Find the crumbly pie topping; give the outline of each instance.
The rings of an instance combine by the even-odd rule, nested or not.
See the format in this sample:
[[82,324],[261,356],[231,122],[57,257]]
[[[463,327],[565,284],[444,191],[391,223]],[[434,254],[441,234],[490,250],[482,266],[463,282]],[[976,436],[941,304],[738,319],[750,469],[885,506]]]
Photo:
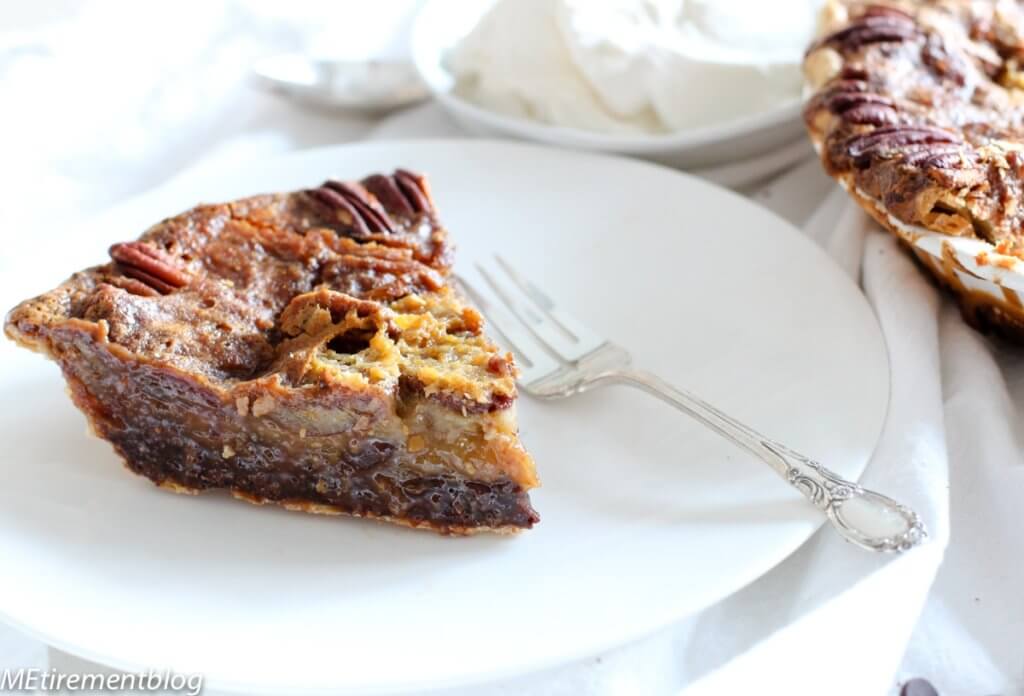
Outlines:
[[425,181],[402,169],[391,176],[374,175],[359,183],[330,181],[315,189],[289,194],[258,196],[227,204],[204,206],[157,224],[136,241],[111,246],[112,262],[75,275],[69,283],[20,310],[23,317],[47,322],[76,318],[105,325],[108,339],[130,351],[229,386],[279,373],[295,385],[309,384],[332,374],[393,392],[401,381],[430,395],[443,394],[448,402],[471,410],[505,408],[516,396],[511,355],[502,355],[482,333],[483,319],[445,284],[451,255],[445,232],[436,221]]

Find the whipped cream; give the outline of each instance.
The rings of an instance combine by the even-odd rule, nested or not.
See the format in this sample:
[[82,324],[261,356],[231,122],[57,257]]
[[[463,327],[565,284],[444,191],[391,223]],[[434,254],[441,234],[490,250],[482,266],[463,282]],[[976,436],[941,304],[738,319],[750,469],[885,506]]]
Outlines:
[[734,0],[499,0],[445,60],[455,78],[457,94],[491,110],[555,125],[616,134],[670,132],[721,123],[768,110],[799,97],[801,85],[800,64],[804,50],[813,35],[816,0],[777,0],[771,3]]

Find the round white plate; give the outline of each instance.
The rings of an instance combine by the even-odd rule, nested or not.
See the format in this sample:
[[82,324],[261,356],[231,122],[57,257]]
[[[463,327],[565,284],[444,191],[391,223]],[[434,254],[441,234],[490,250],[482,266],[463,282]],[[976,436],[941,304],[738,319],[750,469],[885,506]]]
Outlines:
[[[763,464],[645,394],[614,387],[557,403],[520,399],[521,438],[535,456],[544,485],[532,495],[543,522],[517,537],[446,538],[372,522],[320,517],[243,504],[220,494],[175,496],[125,472],[107,444],[84,435],[84,420],[65,396],[56,366],[5,341],[0,349],[0,438],[6,450],[0,462],[0,616],[66,651],[123,668],[163,667],[206,674],[208,687],[247,691],[361,693],[412,690],[497,678],[582,657],[636,638],[711,604],[758,577],[797,548],[821,524],[819,514]],[[820,459],[848,478],[859,477],[880,433],[888,398],[888,358],[872,312],[855,286],[819,249],[780,219],[731,192],[663,168],[634,161],[506,143],[454,140],[360,144],[302,152],[225,171],[195,175],[117,209],[87,228],[70,231],[22,260],[23,274],[4,272],[3,306],[50,286],[74,268],[101,261],[108,243],[135,237],[147,224],[199,202],[317,184],[330,174],[349,178],[402,165],[429,174],[441,212],[458,245],[456,270],[472,275],[474,261],[499,251],[592,327],[632,350],[638,364],[696,392],[755,427]]]
[[598,133],[575,128],[555,126],[499,113],[479,106],[454,93],[455,79],[444,64],[445,57],[475,26],[496,0],[427,0],[418,14],[413,27],[411,47],[413,61],[420,76],[445,110],[468,132],[479,135],[512,137],[571,148],[630,155],[685,169],[705,168],[760,156],[805,137],[801,111],[801,94],[794,94],[792,99],[769,111],[716,124],[667,134],[638,135]]

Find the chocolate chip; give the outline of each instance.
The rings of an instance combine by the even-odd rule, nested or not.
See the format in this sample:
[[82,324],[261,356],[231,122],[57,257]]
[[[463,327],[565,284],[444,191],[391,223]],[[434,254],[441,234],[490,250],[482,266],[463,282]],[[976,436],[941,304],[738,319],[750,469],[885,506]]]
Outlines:
[[930,682],[922,678],[915,678],[906,682],[901,689],[900,696],[939,696],[937,691]]

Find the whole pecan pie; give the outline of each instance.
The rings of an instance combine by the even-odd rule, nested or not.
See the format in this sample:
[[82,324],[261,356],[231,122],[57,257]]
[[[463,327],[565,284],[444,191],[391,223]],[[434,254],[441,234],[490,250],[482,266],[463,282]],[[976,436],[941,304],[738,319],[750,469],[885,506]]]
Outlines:
[[313,190],[253,197],[218,205],[202,205],[153,226],[136,241],[112,245],[110,262],[77,273],[55,289],[12,309],[4,326],[8,337],[59,362],[74,398],[98,435],[110,441],[130,469],[177,493],[224,488],[241,499],[319,513],[346,513],[457,534],[529,528],[538,520],[527,491],[538,484],[532,460],[519,443],[513,406],[516,399],[513,360],[483,336],[483,318],[448,285],[451,250],[424,177],[402,170],[353,182],[329,181]]
[[[978,328],[991,328],[1019,339],[1024,337],[1024,309],[1016,292],[980,293],[966,282],[978,277],[963,267],[948,241],[955,240],[971,250],[971,264],[1017,273],[1024,271],[1024,207],[1020,201],[1024,171],[1024,12],[1017,2],[966,0],[874,3],[832,0],[825,6],[822,36],[808,50],[804,66],[808,84],[815,91],[805,107],[805,122],[829,174],[837,178],[867,212],[909,245],[932,274],[956,294],[966,319]],[[922,254],[918,242],[925,236],[940,240],[941,254]]]

